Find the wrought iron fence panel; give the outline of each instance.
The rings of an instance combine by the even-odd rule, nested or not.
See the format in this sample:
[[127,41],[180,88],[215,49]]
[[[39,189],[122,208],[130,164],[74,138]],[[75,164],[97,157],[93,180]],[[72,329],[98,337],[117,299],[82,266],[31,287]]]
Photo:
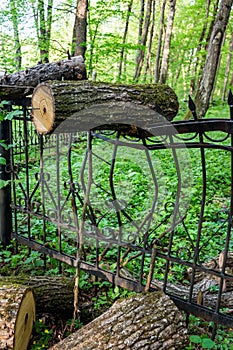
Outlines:
[[45,255],[72,266],[78,265],[77,249],[82,245],[83,249],[82,269],[114,284],[137,291],[161,289],[170,296],[181,309],[215,323],[233,326],[233,319],[226,306],[227,293],[233,289],[233,241],[231,236],[233,201],[233,121],[222,119],[191,120],[174,122],[168,125],[152,126],[150,134],[140,131],[130,136],[120,129],[116,130],[93,130],[86,133],[71,133],[42,136],[35,134],[29,114],[26,109],[22,118],[12,122],[12,142],[15,146],[11,149],[12,197],[13,223],[13,236],[21,243]]

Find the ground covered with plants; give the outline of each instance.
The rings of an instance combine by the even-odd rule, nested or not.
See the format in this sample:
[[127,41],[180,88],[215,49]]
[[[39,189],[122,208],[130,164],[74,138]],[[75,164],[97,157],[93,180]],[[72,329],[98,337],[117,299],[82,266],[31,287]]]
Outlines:
[[[2,54],[0,58],[0,84],[4,93],[9,82],[9,74],[24,69],[22,75],[27,75],[29,67],[65,59],[71,61],[71,56],[81,55],[84,59],[89,80],[132,84],[160,83],[170,85],[176,92],[180,101],[180,113],[176,120],[188,117],[186,100],[189,93],[193,96],[200,116],[204,116],[210,101],[211,107],[204,118],[230,118],[225,102],[228,88],[233,85],[232,64],[232,0],[217,1],[191,0],[136,1],[130,0],[89,1],[63,0],[2,0],[0,6],[0,46]],[[48,138],[44,138],[45,150],[43,160],[47,167],[45,178],[41,181],[38,137],[32,128],[25,130],[14,120],[14,137],[10,146],[0,139],[0,147],[4,150],[14,149],[15,158],[14,181],[12,187],[12,196],[15,200],[13,230],[25,239],[35,240],[48,248],[77,257],[77,234],[72,224],[73,212],[65,206],[74,200],[69,192],[69,184],[72,180],[71,173],[67,179],[67,159],[72,164],[73,176],[77,178],[83,171],[83,178],[87,178],[87,170],[79,160],[81,154],[85,153],[85,140],[78,139],[71,144],[72,156],[59,148],[59,143],[50,143]],[[205,150],[207,191],[205,212],[203,218],[199,260],[205,265],[222,251],[227,235],[227,211],[229,207],[231,186],[229,153],[224,148],[219,152],[213,148]],[[91,277],[82,272],[79,281],[83,306],[89,300],[78,321],[72,324],[72,315],[65,319],[58,319],[52,314],[40,314],[35,324],[31,350],[47,348],[101,313],[117,299],[129,295],[127,291]],[[130,218],[122,221],[122,238],[131,237],[131,241],[143,245],[143,237],[133,237],[132,222],[141,227],[156,190],[150,169],[143,166],[143,157],[123,152],[122,158],[116,162],[116,168],[111,180],[116,182],[115,189],[120,205],[124,206],[127,196],[127,208]],[[189,156],[182,159],[183,171],[188,164],[188,171],[181,173],[187,180],[188,186],[182,188],[182,211],[189,207],[185,224],[180,220],[177,225],[170,254],[185,261],[194,259],[192,254],[197,240],[197,227],[201,204],[200,195],[203,191],[201,174],[203,169],[200,159],[200,150],[190,148]],[[178,184],[176,170],[173,165],[174,156],[170,150],[161,150],[153,163],[162,193],[158,200],[159,207],[152,219],[152,228],[147,236],[150,249],[156,241],[157,234],[160,238],[160,248],[165,255],[169,246],[169,235],[163,235],[171,226],[171,213]],[[40,253],[24,247],[13,241],[8,248],[0,248],[0,275],[65,276],[74,279],[76,271],[72,268]],[[92,214],[105,238],[119,238],[116,228],[119,223],[119,215],[112,215],[114,206],[109,198],[108,188],[111,169],[111,164],[105,155],[109,150],[104,146],[95,156],[94,179],[96,187],[91,194],[91,202],[98,207]],[[95,237],[86,237],[87,262],[95,265],[97,249],[99,256],[98,264],[111,273],[116,273],[116,255],[123,260],[121,272],[138,281],[141,275],[143,284],[150,270],[150,256],[145,256],[143,270],[141,263],[142,257],[122,246],[121,251],[105,242],[97,247]],[[214,342],[210,339],[213,326],[190,316],[190,346],[186,349],[232,349],[233,336],[231,329],[219,327]],[[188,286],[187,269],[185,264],[172,263],[166,280],[170,283]],[[20,119],[23,112],[15,110],[6,114],[6,103],[0,101],[1,119]],[[160,282],[164,279],[165,258],[156,260],[156,268],[152,277]],[[209,142],[216,138],[224,147],[229,141],[217,132],[210,135]],[[30,151],[25,143],[25,134],[33,146]],[[58,220],[68,223],[65,228],[54,224]],[[6,160],[0,154],[0,167],[6,166]],[[0,189],[10,182],[0,179]],[[86,230],[91,228],[87,220],[82,220]],[[81,203],[85,200],[82,193],[78,199]],[[64,145],[70,142],[64,135]],[[232,239],[228,248],[233,251]],[[227,314],[232,310],[220,310]],[[57,208],[61,209],[58,218]],[[43,219],[47,215],[51,220]],[[42,207],[41,192],[44,202]]]
[[[86,308],[83,309],[80,316],[80,320],[76,320],[72,327],[72,317],[69,319],[58,319],[54,314],[44,314],[38,315],[34,328],[29,350],[34,350],[47,349],[98,316],[109,308],[117,299],[128,296],[133,293],[118,287],[112,287],[112,285],[105,281],[96,281],[95,283],[91,277],[83,273],[80,283],[81,287],[81,305],[86,303],[87,298],[90,302]],[[33,252],[29,253],[26,247],[17,250],[14,240],[11,246],[5,249],[1,246],[0,261],[1,276],[17,274],[25,274],[29,276],[32,274],[39,275],[45,274],[46,275],[54,274],[58,269],[57,263],[54,260],[49,262],[46,273],[42,267],[40,254]],[[193,316],[190,316],[189,323],[190,344],[183,350],[208,349],[231,350],[233,341],[233,330],[229,328],[219,327],[215,340],[211,341],[212,324],[203,321]],[[71,276],[75,273],[71,268],[64,267],[63,274]]]

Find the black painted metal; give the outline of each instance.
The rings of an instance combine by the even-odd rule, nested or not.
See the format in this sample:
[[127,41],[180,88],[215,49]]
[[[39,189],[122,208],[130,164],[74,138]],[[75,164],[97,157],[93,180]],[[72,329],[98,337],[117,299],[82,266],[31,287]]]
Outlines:
[[[16,146],[12,149],[10,170],[13,178],[12,188],[13,236],[22,244],[41,253],[43,257],[51,257],[61,262],[76,267],[78,263],[84,271],[131,290],[142,291],[149,285],[149,290],[160,289],[167,293],[181,309],[207,320],[233,327],[233,318],[222,305],[223,295],[233,288],[233,267],[228,264],[233,252],[232,225],[233,197],[233,144],[232,95],[229,95],[230,119],[211,119],[199,120],[196,115],[195,106],[190,98],[189,104],[193,114],[194,120],[174,122],[170,124],[151,125],[148,133],[139,132],[134,136],[126,135],[120,128],[116,130],[95,130],[90,133],[88,150],[86,133],[60,134],[39,137],[34,131],[30,117],[30,110],[24,105],[24,116],[12,121],[12,139]],[[224,175],[215,173],[215,159],[221,159]],[[82,260],[78,261],[77,250],[83,243],[84,251]]]
[[[0,154],[1,158],[0,167],[0,178],[1,182],[0,191],[0,242],[5,246],[9,245],[12,237],[12,223],[11,200],[11,177],[10,166],[11,162],[10,158],[11,136],[11,124],[9,120],[3,120],[0,124]],[[10,101],[4,107],[4,114],[12,111],[12,107]]]
[[10,162],[10,121],[5,120],[0,123],[0,153],[1,157],[0,170],[0,178],[1,182],[0,195],[0,242],[5,246],[9,245],[11,239],[12,229],[11,222],[12,224],[11,201],[11,175],[8,170]]

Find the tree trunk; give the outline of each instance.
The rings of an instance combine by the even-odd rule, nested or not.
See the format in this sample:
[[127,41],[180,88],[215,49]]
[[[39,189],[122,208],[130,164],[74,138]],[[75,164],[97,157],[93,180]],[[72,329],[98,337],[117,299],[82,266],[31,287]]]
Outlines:
[[27,350],[28,345],[31,337],[33,325],[35,321],[35,317],[36,313],[34,296],[32,290],[27,287],[23,286],[16,285],[4,283],[4,279],[0,285],[0,300],[1,302],[0,307],[0,349]]
[[126,20],[125,27],[122,41],[122,45],[120,53],[120,59],[118,73],[118,78],[117,76],[118,81],[120,81],[122,73],[123,62],[125,47],[126,40],[128,31],[129,23],[129,19],[131,15],[132,8],[133,2],[133,0],[129,0],[131,1],[128,4],[128,6]]
[[78,0],[77,6],[76,9],[76,15],[75,19],[74,30],[73,32],[75,36],[72,41],[76,43],[75,52],[75,56],[81,55],[84,59],[85,55],[86,47],[87,19],[88,0]]
[[[173,90],[169,87],[164,85],[127,85],[87,82],[57,82],[53,81],[49,83],[42,83],[35,88],[32,98],[33,118],[36,129],[40,134],[45,134],[55,129],[62,121],[66,120],[66,124],[62,123],[63,132],[89,130],[105,124],[130,124],[138,126],[137,122],[141,122],[143,127],[147,111],[145,107],[138,110],[139,116],[134,115],[140,106],[148,106],[151,112],[159,110],[168,120],[172,120],[178,112],[178,102],[177,97]],[[126,113],[126,108],[129,107],[129,103],[133,103],[131,107],[131,115]],[[155,118],[159,117],[157,112]],[[154,122],[159,120],[152,120]]]
[[224,81],[223,91],[222,96],[222,101],[225,101],[226,96],[227,86],[228,83],[230,70],[232,57],[233,47],[233,33],[232,31],[231,38],[229,46],[229,50],[227,62],[226,67]]
[[207,55],[203,72],[197,91],[195,98],[195,102],[197,107],[197,113],[199,117],[203,117],[206,113],[209,107],[210,99],[213,88],[217,70],[218,64],[220,57],[221,49],[224,36],[228,22],[233,1],[233,0],[222,0],[220,6],[216,20],[214,24],[210,39]]
[[0,98],[11,100],[12,99],[19,99],[26,96],[32,94],[33,90],[39,83],[50,80],[54,79],[59,80],[81,80],[86,79],[86,69],[84,64],[82,58],[78,56],[73,58],[73,60],[66,60],[50,63],[43,64],[39,64],[24,71],[17,72],[12,74],[6,74],[0,81]]
[[168,67],[170,52],[170,47],[172,31],[174,20],[175,14],[176,0],[170,0],[170,11],[167,23],[167,26],[165,34],[164,43],[163,54],[161,66],[160,79],[160,83],[164,83],[165,84],[167,79]]
[[159,82],[160,70],[160,58],[162,47],[162,41],[164,29],[164,17],[166,4],[166,0],[163,0],[161,7],[160,22],[160,28],[158,38],[158,43],[156,55],[155,69],[154,78],[154,83],[158,83]]
[[[147,74],[148,70],[150,70],[151,64],[151,53],[153,41],[154,32],[155,16],[155,0],[153,0],[152,3],[152,13],[151,26],[149,35],[149,39],[147,51],[146,62],[144,73],[144,74],[143,82],[145,83],[146,82]],[[151,75],[150,75],[150,84],[152,81]]]
[[134,79],[136,82],[139,78],[141,73],[142,67],[144,60],[146,45],[149,28],[151,15],[152,0],[148,0],[147,2],[147,6],[144,24],[142,31],[142,33],[140,43],[143,47],[144,48],[140,49],[138,55],[136,59],[137,64],[135,72]]
[[199,63],[199,54],[203,46],[203,43],[205,36],[207,28],[208,18],[209,18],[210,2],[212,0],[208,0],[206,3],[206,10],[205,19],[203,25],[203,26],[199,39],[195,55],[196,57],[197,58],[193,58],[193,56],[191,56],[191,60],[194,60],[194,65],[192,71],[192,78],[190,84],[190,94],[191,94],[195,91],[196,81],[198,77],[197,71]]
[[[97,36],[99,25],[101,24],[101,20],[100,18],[92,24],[91,22],[90,10],[87,14],[88,16],[88,20],[89,26],[88,24],[89,43],[90,46],[89,51],[89,61],[87,65],[88,67],[89,77],[92,77],[94,81],[96,80],[97,72],[93,70],[93,61],[95,45],[95,41]],[[73,43],[74,49],[74,53],[75,51],[76,42]],[[75,40],[75,33],[73,36],[73,40]],[[94,29],[92,29],[92,25],[94,26]]]
[[53,0],[48,0],[47,7],[47,8],[44,0],[38,0],[37,8],[35,8],[35,4],[36,3],[32,2],[34,18],[35,22],[38,39],[38,44],[40,52],[40,57],[41,63],[45,63],[49,61],[49,54],[50,44],[51,32],[52,18]]
[[123,300],[118,301],[106,312],[99,317],[51,348],[51,350],[69,350],[73,349],[78,350],[87,350],[119,349],[123,350],[132,349],[138,349],[142,350],[151,349],[183,349],[188,342],[188,335],[184,323],[183,316],[170,299],[166,295],[161,292],[154,292],[135,295]]
[[19,37],[19,20],[17,8],[17,6],[19,5],[15,4],[15,0],[10,0],[11,15],[13,27],[14,35],[15,54],[16,68],[18,70],[22,69],[21,68],[22,58],[21,45]]

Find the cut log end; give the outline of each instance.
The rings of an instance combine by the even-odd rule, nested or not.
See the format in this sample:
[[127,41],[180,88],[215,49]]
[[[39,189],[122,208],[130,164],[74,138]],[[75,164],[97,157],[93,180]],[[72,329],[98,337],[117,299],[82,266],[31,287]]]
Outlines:
[[54,99],[50,89],[49,86],[44,83],[42,83],[36,88],[35,89],[33,95],[33,119],[36,130],[41,134],[44,134],[49,132],[52,130],[55,118],[55,112]]
[[6,288],[2,287],[0,289],[0,297],[1,301],[0,310],[0,349],[27,350],[29,342],[31,337],[33,326],[35,321],[36,313],[34,294],[30,288],[15,287],[10,290],[8,285]]
[[32,329],[35,322],[36,311],[35,307],[35,303],[34,296],[32,290],[27,290],[27,292],[25,293],[20,305],[16,320],[14,336],[14,350],[20,350],[27,349],[31,337],[32,331]]

